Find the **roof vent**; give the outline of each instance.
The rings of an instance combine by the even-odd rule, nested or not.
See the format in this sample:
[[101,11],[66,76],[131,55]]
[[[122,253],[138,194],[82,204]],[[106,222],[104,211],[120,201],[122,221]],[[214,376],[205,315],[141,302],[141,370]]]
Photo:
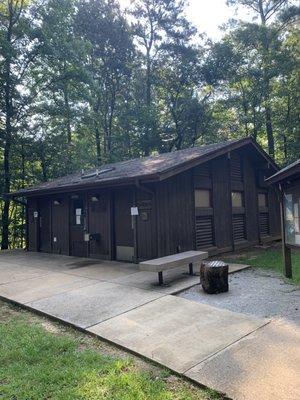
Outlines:
[[97,170],[89,174],[83,175],[82,174],[81,179],[87,179],[95,177],[99,177],[98,176],[114,170],[116,169],[114,167],[110,167],[112,168],[109,168],[101,170],[97,169]]

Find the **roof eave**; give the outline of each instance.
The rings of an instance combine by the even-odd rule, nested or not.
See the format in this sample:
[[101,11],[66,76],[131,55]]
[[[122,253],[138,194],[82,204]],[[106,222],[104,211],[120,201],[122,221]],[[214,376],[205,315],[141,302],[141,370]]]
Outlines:
[[266,179],[266,182],[269,184],[277,184],[282,182],[290,178],[290,179],[293,178],[294,175],[300,173],[300,164],[298,164],[293,167],[289,169],[282,171],[283,172],[280,171]]
[[132,177],[127,179],[121,178],[101,182],[93,182],[77,185],[71,185],[59,186],[55,188],[48,188],[33,190],[19,191],[5,194],[8,198],[25,197],[35,197],[40,195],[51,194],[63,193],[67,191],[71,191],[92,190],[99,188],[104,188],[117,186],[130,185],[135,185],[136,179],[140,180],[144,182],[148,182],[159,181],[160,179],[159,174],[152,174],[150,175],[145,175],[137,177]]

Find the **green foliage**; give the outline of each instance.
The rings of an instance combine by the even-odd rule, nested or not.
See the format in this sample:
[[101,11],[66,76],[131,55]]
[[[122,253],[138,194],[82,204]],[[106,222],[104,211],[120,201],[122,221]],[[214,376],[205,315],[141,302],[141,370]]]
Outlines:
[[[185,17],[186,2],[179,0],[140,0],[133,2],[127,11],[121,11],[117,0],[32,0],[28,2],[10,0],[1,3],[0,22],[0,194],[45,181],[85,168],[140,156],[252,135],[282,166],[300,157],[299,109],[299,27],[296,22],[298,8],[283,0],[229,0],[229,5],[236,7],[247,7],[253,15],[253,22],[231,21],[223,39],[216,43],[199,37],[195,29]],[[24,211],[21,207],[0,200],[2,247],[24,246]]]
[[[260,250],[244,252],[240,255],[236,256],[231,262],[237,262],[257,267],[273,270],[283,274],[283,261],[281,248],[276,248],[271,248]],[[292,253],[293,279],[294,283],[300,284],[300,250],[293,250]],[[230,256],[227,257],[230,259]]]
[[166,373],[162,370],[155,374],[141,370],[136,366],[132,358],[124,358],[109,356],[89,345],[82,346],[82,339],[76,335],[48,333],[37,321],[30,320],[28,313],[23,313],[23,316],[18,315],[14,317],[6,318],[0,325],[0,352],[1,356],[0,373],[0,396],[6,399],[24,399],[39,400],[46,399],[59,400],[84,399],[131,400],[135,399],[168,400],[193,400],[216,399],[220,397],[215,394],[201,389],[197,389],[180,382],[172,389],[164,380]]

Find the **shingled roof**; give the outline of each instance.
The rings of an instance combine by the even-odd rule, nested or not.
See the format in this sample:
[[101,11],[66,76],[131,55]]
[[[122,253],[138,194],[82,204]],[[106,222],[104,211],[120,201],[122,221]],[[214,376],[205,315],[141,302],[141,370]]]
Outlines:
[[12,197],[32,195],[40,193],[75,190],[80,188],[94,186],[110,185],[134,182],[137,180],[148,181],[155,181],[162,180],[183,170],[189,168],[195,163],[201,163],[225,153],[228,151],[241,147],[247,144],[253,144],[272,165],[277,169],[271,158],[250,138],[245,138],[238,140],[234,140],[176,151],[153,156],[138,158],[106,165],[86,171],[69,175],[31,187],[9,194]]
[[298,160],[282,169],[267,179],[268,183],[277,183],[285,180],[292,177],[297,175],[298,177],[300,174],[300,159],[298,159]]

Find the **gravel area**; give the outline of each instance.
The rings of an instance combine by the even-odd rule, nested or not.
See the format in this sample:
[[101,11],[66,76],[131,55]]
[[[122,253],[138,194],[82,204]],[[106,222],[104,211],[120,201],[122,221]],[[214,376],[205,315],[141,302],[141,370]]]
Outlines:
[[197,285],[177,295],[193,301],[208,304],[215,307],[224,308],[232,311],[263,317],[275,318],[288,320],[293,322],[300,326],[300,287],[292,284],[286,283],[282,277],[273,271],[268,271],[257,268],[252,268],[229,275],[229,292],[215,295],[211,295],[204,293],[201,286]]

